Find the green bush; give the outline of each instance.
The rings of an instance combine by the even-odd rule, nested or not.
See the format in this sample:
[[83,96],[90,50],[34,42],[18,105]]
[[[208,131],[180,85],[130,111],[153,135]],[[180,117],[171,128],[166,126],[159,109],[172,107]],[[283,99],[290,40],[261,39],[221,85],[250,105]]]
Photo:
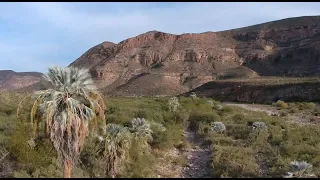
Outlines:
[[52,158],[55,157],[55,151],[52,146],[50,142],[42,140],[39,140],[34,150],[32,150],[29,146],[27,142],[31,137],[31,132],[21,125],[19,125],[14,134],[9,138],[9,148],[12,156],[20,163],[26,165],[30,168],[33,169],[41,167],[47,166],[52,162]]
[[238,114],[233,115],[232,120],[236,123],[243,123],[246,119],[245,115],[240,113],[236,113]]
[[309,102],[310,103],[304,102],[300,102],[296,103],[296,104],[300,110],[308,110],[313,111],[317,106],[315,103]]
[[299,109],[295,107],[292,107],[289,111],[289,113],[295,113],[299,112]]
[[244,139],[242,140],[248,139],[251,132],[251,128],[249,127],[245,124],[246,125],[236,124],[228,124],[230,125],[226,125],[227,133],[227,135],[234,138],[235,139]]
[[223,146],[215,145],[213,149],[214,153],[215,152],[213,157],[212,158],[212,166],[214,170],[215,177],[228,177],[232,178],[247,177],[257,177],[258,175],[259,166],[256,162],[253,149],[247,147]]
[[180,142],[177,146],[176,144],[176,148],[182,151],[186,151],[191,148],[191,147],[190,143],[186,142],[187,141],[184,141]]
[[115,106],[108,106],[110,107],[106,107],[105,114],[108,114],[106,115],[110,114],[114,114],[114,113],[119,111],[120,110],[119,107]]
[[312,114],[315,116],[320,116],[320,108],[318,107],[317,107],[313,110]]
[[119,177],[129,178],[139,178],[154,177],[156,176],[154,166],[155,162],[155,158],[153,154],[147,151],[142,151],[138,142],[134,140],[131,147],[129,151],[130,160],[126,163],[124,168],[122,169],[124,170],[119,173]]
[[272,104],[273,105],[282,109],[286,109],[290,106],[288,104],[283,101],[279,100],[277,102]]
[[284,117],[288,115],[288,112],[284,111],[281,111],[280,114],[280,116]]
[[209,124],[212,122],[219,121],[221,120],[220,116],[217,113],[213,112],[192,112],[189,117],[190,127],[195,130],[197,130],[200,122],[206,123]]
[[233,112],[233,109],[229,106],[223,106],[223,109],[219,111],[219,115],[222,115],[227,114]]

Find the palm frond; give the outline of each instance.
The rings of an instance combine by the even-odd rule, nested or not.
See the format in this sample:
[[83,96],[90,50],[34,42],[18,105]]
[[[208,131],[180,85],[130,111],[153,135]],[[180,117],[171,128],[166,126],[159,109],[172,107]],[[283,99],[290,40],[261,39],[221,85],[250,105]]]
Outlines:
[[106,135],[104,139],[105,139],[103,146],[104,147],[100,147],[100,152],[104,153],[103,154],[103,158],[106,162],[107,168],[107,172],[106,173],[110,176],[114,176],[118,171],[119,166],[122,161],[123,163],[123,161],[127,155],[131,144],[131,134],[127,128],[117,124],[108,124],[106,127]]
[[34,93],[35,101],[33,104],[30,115],[31,122],[33,125],[34,136],[37,134],[42,118],[44,118],[44,128],[45,132],[49,137],[57,151],[59,157],[65,160],[69,160],[72,164],[78,161],[79,155],[84,143],[85,138],[88,136],[88,124],[95,119],[97,113],[103,121],[105,121],[104,112],[104,104],[103,100],[99,94],[95,92],[96,88],[88,70],[70,67],[63,68],[54,66],[48,69],[48,73],[44,77],[45,79],[51,87],[47,90]]
[[152,135],[153,131],[151,130],[150,123],[148,122],[143,118],[134,118],[131,122],[132,127],[131,128],[131,132],[133,132],[134,133],[136,137],[141,138],[145,138],[149,141],[151,141],[153,140]]

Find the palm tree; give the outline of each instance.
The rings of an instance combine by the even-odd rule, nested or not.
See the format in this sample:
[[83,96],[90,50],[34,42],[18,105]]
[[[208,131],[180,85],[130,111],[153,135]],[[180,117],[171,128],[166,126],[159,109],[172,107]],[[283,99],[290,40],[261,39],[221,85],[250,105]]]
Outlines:
[[141,153],[146,152],[144,153],[148,153],[150,149],[149,142],[152,142],[153,140],[153,135],[152,137],[153,132],[151,128],[151,124],[143,118],[134,118],[131,122],[131,126],[130,131],[133,135],[135,142],[139,144],[140,150]]
[[128,130],[127,128],[117,124],[108,124],[106,130],[106,135],[104,139],[104,143],[99,144],[103,146],[99,148],[98,155],[102,154],[102,156],[106,163],[107,167],[107,171],[106,173],[113,178],[114,178],[118,171],[121,163],[123,162],[128,155],[128,153],[131,143],[131,134]]
[[102,119],[104,128],[105,130],[104,103],[101,97],[97,92],[88,70],[69,67],[64,68],[56,67],[50,67],[48,72],[44,77],[48,84],[50,89],[43,91],[39,91],[35,93],[37,97],[31,110],[31,121],[33,128],[34,136],[38,135],[41,120],[44,119],[44,130],[46,135],[48,135],[53,145],[64,164],[64,177],[68,178],[71,177],[71,168],[77,161],[85,139],[89,133],[89,122],[93,122],[92,131],[97,123],[97,114]]

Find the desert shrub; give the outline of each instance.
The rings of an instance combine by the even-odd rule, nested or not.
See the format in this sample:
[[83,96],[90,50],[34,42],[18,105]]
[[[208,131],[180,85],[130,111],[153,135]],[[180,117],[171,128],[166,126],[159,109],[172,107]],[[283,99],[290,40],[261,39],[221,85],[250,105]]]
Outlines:
[[201,122],[198,124],[198,128],[197,132],[200,136],[204,136],[208,134],[212,127],[210,126],[211,125],[205,122]]
[[188,162],[187,156],[188,155],[184,154],[180,156],[175,159],[174,160],[173,162],[175,165],[185,167],[186,166]]
[[164,118],[167,123],[172,123],[185,124],[189,118],[189,112],[187,110],[183,109],[179,109],[178,111],[165,113]]
[[292,161],[291,163],[290,161],[291,172],[289,172],[287,176],[284,176],[288,178],[296,177],[300,178],[307,177],[315,177],[315,176],[312,172],[312,165],[304,161]]
[[319,116],[320,114],[320,108],[318,107],[317,107],[313,110],[312,114],[315,116]]
[[133,139],[131,147],[129,150],[129,154],[130,160],[125,164],[124,171],[123,171],[119,173],[119,177],[129,178],[138,178],[155,177],[155,173],[154,164],[156,160],[153,154],[141,148],[139,140],[135,139]]
[[222,134],[211,134],[213,135],[209,135],[211,136],[209,137],[213,145],[226,146],[233,146],[235,141],[232,137],[226,136]]
[[226,125],[226,129],[228,129],[227,134],[227,135],[234,138],[235,139],[246,139],[248,138],[250,133],[251,133],[251,127],[250,129],[247,125],[241,124],[230,124]]
[[272,104],[273,105],[282,109],[286,109],[290,106],[288,104],[283,101],[279,100],[278,101]]
[[172,97],[168,102],[170,111],[174,111],[173,112],[177,111],[180,106],[180,105],[179,101],[177,97]]
[[281,117],[284,117],[288,115],[288,112],[284,111],[281,111],[280,114]]
[[218,110],[222,110],[223,109],[222,105],[218,102],[217,101],[209,100],[208,103],[212,108],[213,109]]
[[196,99],[197,97],[196,93],[194,92],[193,91],[190,95],[190,96],[192,99]]
[[19,125],[16,130],[14,134],[9,138],[9,151],[11,152],[11,156],[15,159],[21,164],[25,165],[32,170],[36,168],[48,166],[52,161],[52,158],[55,157],[55,151],[52,150],[52,144],[45,140],[39,140],[36,145],[34,149],[30,148],[27,142],[31,137],[31,130],[27,130],[24,126],[20,125]]
[[222,115],[227,114],[232,112],[234,110],[229,106],[225,106],[222,108],[223,109],[219,111],[219,115]]
[[211,125],[211,131],[215,132],[216,133],[222,133],[226,131],[226,128],[223,122],[213,122]]
[[308,110],[312,111],[318,106],[314,103],[310,102],[309,103],[305,102],[299,102],[295,104],[297,105],[296,106],[300,109],[298,110]]
[[222,110],[223,108],[223,106],[219,104],[215,106],[215,109],[218,110]]
[[[58,178],[63,177],[63,171],[62,167],[58,165],[56,161],[52,160],[52,163],[49,165],[45,167],[40,167],[36,169],[31,173],[28,173],[28,171],[22,170],[15,171],[13,174],[13,177],[18,178],[51,178],[53,177]],[[87,173],[80,168],[79,167],[75,167],[72,171],[72,177],[79,178],[88,178],[89,176]]]
[[295,113],[299,112],[299,109],[295,107],[292,107],[289,111],[289,113]]
[[216,104],[214,101],[210,100],[208,102],[211,107],[212,107],[213,109]]
[[120,110],[119,107],[115,106],[109,106],[110,107],[106,107],[105,113],[108,115],[109,114],[114,114],[114,113],[119,111]]
[[254,122],[252,126],[253,130],[258,131],[264,131],[268,130],[268,128],[264,122]]
[[240,113],[238,113],[232,116],[232,120],[236,123],[241,123],[245,121],[246,119],[245,115]]
[[186,151],[191,148],[191,147],[190,143],[186,142],[187,141],[183,141],[179,143],[176,145],[176,148],[182,151]]
[[167,143],[168,145],[167,141],[169,141],[169,137],[170,138],[167,133],[167,128],[166,128],[162,125],[161,124],[157,125],[156,124],[152,124],[151,127],[151,131],[152,129],[153,135],[152,133],[153,141],[149,144],[153,147],[160,148],[162,147],[163,148]]
[[210,124],[212,122],[216,121],[220,121],[220,116],[214,112],[194,112],[190,114],[189,118],[190,126],[192,129],[197,130],[200,122],[204,122]]
[[167,148],[171,147],[175,147],[180,144],[180,143],[184,141],[183,130],[183,125],[179,124],[169,124],[166,126],[167,130],[166,132],[168,137],[167,142],[162,146]]
[[215,145],[213,149],[214,153],[214,156],[212,156],[212,166],[214,170],[215,177],[234,177],[232,178],[238,177],[236,178],[243,177],[257,177],[258,173],[259,167],[254,157],[254,153],[253,149],[249,148],[232,146],[223,146]]
[[250,145],[254,148],[259,150],[260,151],[264,151],[268,145],[268,139],[269,135],[268,130],[267,132],[264,128],[262,131],[254,131],[250,133]]
[[149,115],[150,112],[146,110],[142,109],[139,109],[139,110],[135,112],[134,116],[138,118],[147,118],[151,115]]

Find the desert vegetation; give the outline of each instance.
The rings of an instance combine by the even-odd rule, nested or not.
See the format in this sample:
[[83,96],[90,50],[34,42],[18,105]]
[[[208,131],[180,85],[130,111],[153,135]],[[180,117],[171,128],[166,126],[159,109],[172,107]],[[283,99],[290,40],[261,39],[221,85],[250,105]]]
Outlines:
[[[320,127],[316,124],[287,123],[287,118],[291,113],[306,112],[315,115],[319,112],[318,104],[309,102],[301,103],[288,103],[281,101],[275,102],[272,106],[288,113],[288,116],[270,116],[263,112],[257,112],[234,106],[225,105],[211,98],[200,98],[195,95],[188,97],[103,97],[96,91],[86,71],[81,71],[74,69],[67,69],[52,68],[48,74],[48,82],[52,82],[52,89],[30,95],[22,93],[0,93],[0,142],[1,146],[0,169],[0,177],[160,177],[183,177],[186,170],[191,169],[192,165],[188,159],[197,148],[209,147],[210,155],[205,159],[200,160],[209,162],[209,167],[204,168],[206,176],[215,177],[316,177],[320,175]],[[199,144],[195,146],[185,138],[186,134],[194,131],[196,140]],[[168,156],[168,152],[178,152],[175,157]],[[59,83],[59,77],[67,80],[63,83]],[[177,172],[169,172],[177,167]]]

